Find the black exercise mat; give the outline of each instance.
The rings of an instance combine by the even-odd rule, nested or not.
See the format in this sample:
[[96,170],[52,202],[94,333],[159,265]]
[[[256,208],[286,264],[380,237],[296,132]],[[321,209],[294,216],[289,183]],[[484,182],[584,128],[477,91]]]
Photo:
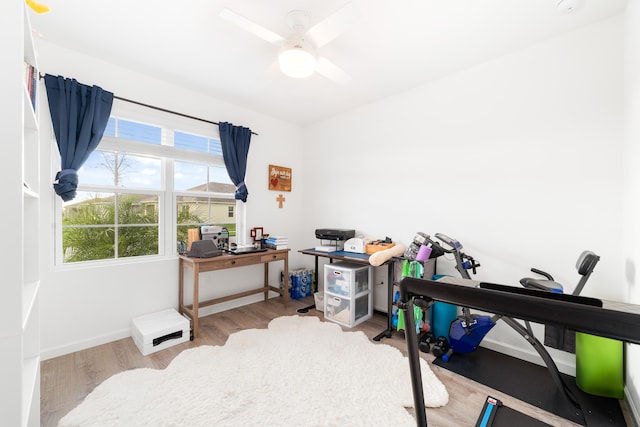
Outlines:
[[444,362],[440,358],[433,360],[434,364],[485,385],[540,408],[577,423],[589,426],[626,426],[618,399],[595,396],[583,392],[576,386],[574,377],[560,373],[561,377],[579,401],[585,418],[586,423],[580,420],[556,387],[546,367],[541,366],[493,351],[479,346],[474,352],[466,354],[453,354],[448,362]]

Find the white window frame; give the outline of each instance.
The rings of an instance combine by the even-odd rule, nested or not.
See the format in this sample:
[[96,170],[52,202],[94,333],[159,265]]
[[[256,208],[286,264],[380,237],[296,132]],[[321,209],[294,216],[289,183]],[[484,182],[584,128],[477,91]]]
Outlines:
[[[158,215],[158,230],[159,246],[157,255],[152,255],[65,263],[62,245],[62,199],[54,193],[55,266],[60,267],[89,267],[96,264],[115,263],[119,264],[137,262],[147,259],[172,258],[177,255],[177,243],[175,238],[177,234],[177,197],[186,195],[197,197],[234,199],[234,194],[203,192],[174,191],[174,161],[194,162],[210,166],[225,167],[222,156],[182,149],[174,148],[172,139],[173,131],[177,130],[184,132],[207,136],[214,139],[220,139],[217,126],[125,102],[114,101],[111,117],[149,124],[153,126],[161,127],[163,132],[162,145],[153,144],[104,136],[96,150],[113,150],[135,155],[146,155],[160,158],[162,179],[159,189],[86,185],[79,182],[78,191],[111,193],[112,192],[157,195],[159,204]],[[236,199],[236,229],[238,233],[245,228],[246,214],[238,215],[242,202]],[[59,170],[60,160],[59,154],[53,156],[52,170]],[[56,147],[55,140],[52,145]]]

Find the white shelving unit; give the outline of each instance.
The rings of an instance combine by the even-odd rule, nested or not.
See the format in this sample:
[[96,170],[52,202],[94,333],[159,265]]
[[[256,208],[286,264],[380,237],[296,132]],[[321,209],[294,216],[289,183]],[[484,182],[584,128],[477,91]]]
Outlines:
[[[0,115],[2,122],[2,155],[3,208],[5,220],[1,224],[4,243],[2,247],[3,279],[0,285],[0,299],[2,306],[0,313],[0,408],[3,425],[18,426],[40,426],[40,326],[39,303],[40,288],[39,255],[39,218],[40,200],[39,196],[40,168],[38,118],[37,109],[34,110],[24,76],[24,61],[37,67],[37,60],[32,38],[28,10],[23,0],[6,0],[0,3],[0,34],[3,44],[0,66],[2,77],[0,81]],[[36,90],[39,97],[42,90]]]

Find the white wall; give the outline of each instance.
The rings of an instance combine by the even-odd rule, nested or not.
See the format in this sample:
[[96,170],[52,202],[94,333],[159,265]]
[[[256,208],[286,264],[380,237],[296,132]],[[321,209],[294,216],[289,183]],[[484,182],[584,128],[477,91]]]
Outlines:
[[[635,270],[639,255],[637,217],[640,210],[635,194],[640,185],[637,145],[640,127],[634,119],[640,113],[639,32],[628,23],[640,19],[639,5],[630,3],[625,17],[616,17],[470,69],[302,129],[261,114],[39,41],[40,63],[43,72],[74,77],[86,84],[97,84],[122,96],[197,116],[249,126],[261,135],[252,139],[247,181],[250,190],[248,226],[264,226],[266,232],[291,236],[291,266],[312,265],[312,258],[298,254],[296,250],[315,245],[314,229],[320,227],[354,228],[369,237],[390,237],[406,245],[417,231],[446,233],[462,241],[467,252],[482,262],[476,278],[515,285],[534,265],[550,272],[570,290],[579,280],[573,264],[582,249],[594,250],[602,258],[583,293],[594,297],[640,302]],[[53,240],[43,232],[42,341],[44,359],[129,335],[130,318],[177,304],[177,265],[174,258],[89,269],[57,268],[52,265]],[[285,194],[285,209],[278,209],[275,198],[279,193],[267,191],[267,164],[293,167],[293,192]],[[499,324],[484,343],[529,360],[535,359],[530,348],[512,331]],[[52,229],[54,195],[49,183],[57,169],[48,169],[50,141],[45,141],[43,164],[43,230]],[[232,281],[238,286],[252,285],[261,275],[250,267],[239,278],[226,272],[208,274],[207,280],[221,280],[204,293],[225,292]],[[629,362],[626,392],[638,403],[637,372]],[[572,373],[574,360],[563,353],[553,352],[563,371]],[[455,274],[451,261],[440,258],[438,272]],[[258,299],[254,297],[212,308],[209,313]],[[626,43],[625,93],[629,95],[623,103],[623,39]],[[627,357],[639,367],[637,346],[630,346]],[[623,145],[623,104],[626,111],[626,134]],[[378,272],[376,283],[386,282],[386,274]]]
[[[627,5],[625,16],[625,62],[624,75],[625,97],[625,130],[623,151],[625,161],[624,165],[625,175],[624,202],[624,255],[626,271],[626,283],[628,287],[627,301],[640,305],[640,280],[639,276],[640,246],[638,242],[640,238],[640,200],[638,196],[640,189],[640,36],[640,29],[637,24],[640,20],[640,4],[636,1],[630,1]],[[640,420],[640,345],[627,345],[627,351],[626,394],[636,420]]]
[[[40,40],[37,47],[41,72],[75,78],[82,83],[98,85],[122,97],[214,121],[226,121],[249,127],[260,135],[252,137],[246,181],[249,191],[247,220],[248,228],[260,226],[268,233],[289,235],[292,248],[303,247],[301,231],[304,183],[300,172],[302,168],[301,131],[298,127],[208,96],[171,85],[127,69],[70,51]],[[53,177],[58,170],[57,153],[50,126],[43,126],[42,191],[43,204],[42,221],[43,239],[41,259],[43,263],[41,308],[42,324],[42,356],[47,358],[129,336],[131,319],[140,315],[177,306],[177,261],[173,253],[164,259],[86,268],[53,266],[53,244],[53,205],[59,201],[52,188]],[[201,299],[257,287],[262,281],[263,273],[261,265],[234,270],[203,274],[201,280]],[[293,171],[292,193],[283,193],[287,200],[281,210],[275,200],[279,193],[268,190],[268,164],[291,167]],[[203,315],[260,300],[260,294],[200,310]],[[302,265],[303,256],[295,251],[290,252],[290,267]],[[41,123],[49,123],[48,106],[43,98]],[[275,285],[281,267],[275,264],[271,271]]]
[[[619,16],[489,62],[313,125],[305,130],[306,182],[316,181],[313,194],[306,194],[311,216],[305,224],[305,236],[316,226],[352,227],[369,237],[389,236],[407,245],[418,231],[447,234],[461,241],[468,253],[480,261],[477,279],[515,285],[533,266],[549,271],[571,291],[579,279],[574,265],[581,251],[591,249],[602,257],[583,294],[617,300],[625,298],[624,259],[620,250],[622,235],[622,115],[623,17]],[[534,361],[532,348],[501,321],[483,343]],[[554,353],[563,372],[575,373],[573,355]],[[455,274],[451,260],[438,259],[438,272]],[[377,281],[387,280],[380,274]]]

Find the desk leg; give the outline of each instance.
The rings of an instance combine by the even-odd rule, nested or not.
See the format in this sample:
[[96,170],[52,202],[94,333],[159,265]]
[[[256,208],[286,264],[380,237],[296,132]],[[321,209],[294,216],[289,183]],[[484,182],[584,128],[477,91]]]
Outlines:
[[179,302],[178,309],[180,314],[183,314],[184,300],[183,294],[184,288],[184,266],[183,261],[180,257],[179,262]]
[[372,339],[375,341],[379,341],[383,338],[391,338],[393,330],[392,324],[393,310],[393,297],[394,277],[395,261],[391,260],[387,263],[388,271],[388,275],[387,279],[388,283],[388,295],[387,310],[388,308],[387,317],[387,329],[383,331]]
[[199,267],[198,263],[194,263],[193,272],[193,320],[192,318],[193,326],[193,334],[194,338],[197,338],[198,332],[198,320],[199,312],[198,314],[199,296]]
[[390,337],[392,332],[393,304],[393,297],[395,265],[395,261],[391,260],[388,264],[388,301],[387,305],[388,311],[388,330],[389,334],[388,337]]
[[[311,288],[312,294],[315,292],[319,292],[318,287],[318,256],[315,256],[315,270],[314,277],[311,284]],[[316,308],[315,301],[315,296],[314,299],[314,303],[308,306],[300,308],[296,311],[299,313],[307,313],[312,309]]]
[[264,294],[264,301],[268,301],[269,287],[269,263],[265,261],[264,266],[264,276],[263,280]]
[[314,291],[317,292],[319,292],[320,291],[319,286],[319,281],[318,270],[319,264],[318,257],[316,254],[315,259],[315,274],[314,279],[315,283],[315,287]]
[[283,296],[284,306],[286,307],[288,306],[289,298],[289,273],[288,258],[288,254],[284,259],[284,268],[283,289],[284,289]]
[[[289,298],[289,277],[288,260],[288,256],[283,259],[284,264],[283,277],[283,288],[282,292],[283,304],[286,308],[288,306]],[[268,300],[269,286],[269,262],[264,262],[264,300],[266,301]]]

